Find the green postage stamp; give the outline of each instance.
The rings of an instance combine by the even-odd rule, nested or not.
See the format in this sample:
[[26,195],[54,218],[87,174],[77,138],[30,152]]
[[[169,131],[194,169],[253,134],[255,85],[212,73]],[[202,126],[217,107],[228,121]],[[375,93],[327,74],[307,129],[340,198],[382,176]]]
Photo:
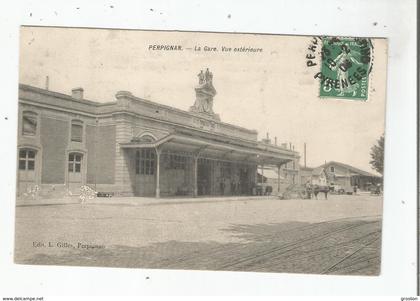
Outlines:
[[322,37],[321,64],[320,72],[314,76],[320,80],[320,97],[325,98],[342,98],[361,101],[367,101],[369,92],[368,88],[369,84],[369,77],[372,67],[372,53],[373,47],[370,39],[366,38],[350,38]]

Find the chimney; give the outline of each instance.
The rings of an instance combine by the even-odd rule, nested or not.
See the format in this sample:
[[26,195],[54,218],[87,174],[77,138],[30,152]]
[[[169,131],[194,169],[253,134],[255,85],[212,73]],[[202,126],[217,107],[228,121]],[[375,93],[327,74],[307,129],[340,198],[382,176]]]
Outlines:
[[269,133],[267,131],[266,136],[266,138],[261,140],[263,141],[262,142],[266,144],[271,144],[271,141],[269,137]]
[[306,154],[307,156],[306,151],[306,141],[304,144],[304,167],[306,168],[307,167],[306,162]]
[[84,92],[83,88],[79,87],[80,88],[76,88],[72,89],[72,97],[76,99],[82,100],[83,98],[83,90]]
[[48,90],[49,90],[49,76],[46,76],[45,89]]
[[277,147],[277,137],[275,136],[274,140],[275,138],[275,144]]

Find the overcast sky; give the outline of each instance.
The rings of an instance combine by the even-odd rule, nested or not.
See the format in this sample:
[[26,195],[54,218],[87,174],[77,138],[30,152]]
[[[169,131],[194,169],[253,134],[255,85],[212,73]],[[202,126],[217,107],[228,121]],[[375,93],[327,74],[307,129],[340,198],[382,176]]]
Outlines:
[[[198,81],[197,75],[201,69],[209,68],[213,73],[213,82],[217,92],[214,102],[214,111],[220,115],[222,121],[257,130],[261,139],[269,131],[271,139],[277,136],[279,142],[291,142],[302,155],[301,161],[303,165],[303,143],[307,143],[307,165],[313,167],[328,161],[339,161],[370,171],[370,148],[384,131],[386,68],[386,40],[374,40],[374,66],[370,77],[368,102],[319,98],[319,83],[312,78],[320,67],[307,68],[305,58],[311,37],[225,34],[127,31],[119,30],[44,28],[23,27],[21,31],[20,58],[20,83],[45,88],[45,76],[49,76],[49,90],[70,94],[73,87],[83,87],[86,99],[102,102],[114,101],[116,92],[122,90],[130,91],[136,96],[181,109],[187,110],[194,103],[195,97],[194,87]],[[221,46],[263,48],[263,53],[225,53],[221,51]],[[148,45],[181,45],[185,51],[150,51]],[[195,46],[218,47],[218,52],[193,51]]]

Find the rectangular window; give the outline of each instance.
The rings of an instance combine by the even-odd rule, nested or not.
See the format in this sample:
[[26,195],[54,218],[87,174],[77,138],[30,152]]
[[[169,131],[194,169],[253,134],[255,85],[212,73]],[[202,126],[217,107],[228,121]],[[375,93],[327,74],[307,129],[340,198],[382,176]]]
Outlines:
[[80,142],[82,142],[83,130],[83,126],[80,124],[78,124],[72,123],[71,128],[71,141]]
[[33,150],[20,150],[19,153],[19,170],[35,170],[35,151]]
[[141,151],[137,151],[136,154],[136,174],[149,175],[154,175],[155,163],[155,154],[153,149],[142,149]]
[[81,172],[82,156],[81,154],[77,154],[71,153],[70,155],[69,153],[68,166],[68,171],[70,172],[79,173]]
[[31,160],[28,160],[28,170],[34,170],[35,164],[35,162]]
[[30,115],[23,115],[22,132],[23,135],[26,136],[32,136],[36,135],[37,120],[36,116]]
[[19,170],[26,170],[26,161],[24,160],[19,160]]
[[35,152],[33,150],[29,150],[27,151],[28,153],[28,158],[33,159],[35,158]]

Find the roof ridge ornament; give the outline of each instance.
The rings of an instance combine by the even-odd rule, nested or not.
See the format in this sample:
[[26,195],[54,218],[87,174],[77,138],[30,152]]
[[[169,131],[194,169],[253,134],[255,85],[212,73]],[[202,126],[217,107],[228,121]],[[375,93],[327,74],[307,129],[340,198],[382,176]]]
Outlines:
[[206,71],[200,70],[200,73],[197,75],[199,79],[198,84],[195,88],[196,95],[196,99],[194,105],[190,107],[189,112],[197,113],[203,116],[213,118],[211,119],[220,120],[219,115],[214,113],[213,108],[213,97],[217,94],[216,90],[213,85],[213,74],[209,70],[209,68],[206,68]]

